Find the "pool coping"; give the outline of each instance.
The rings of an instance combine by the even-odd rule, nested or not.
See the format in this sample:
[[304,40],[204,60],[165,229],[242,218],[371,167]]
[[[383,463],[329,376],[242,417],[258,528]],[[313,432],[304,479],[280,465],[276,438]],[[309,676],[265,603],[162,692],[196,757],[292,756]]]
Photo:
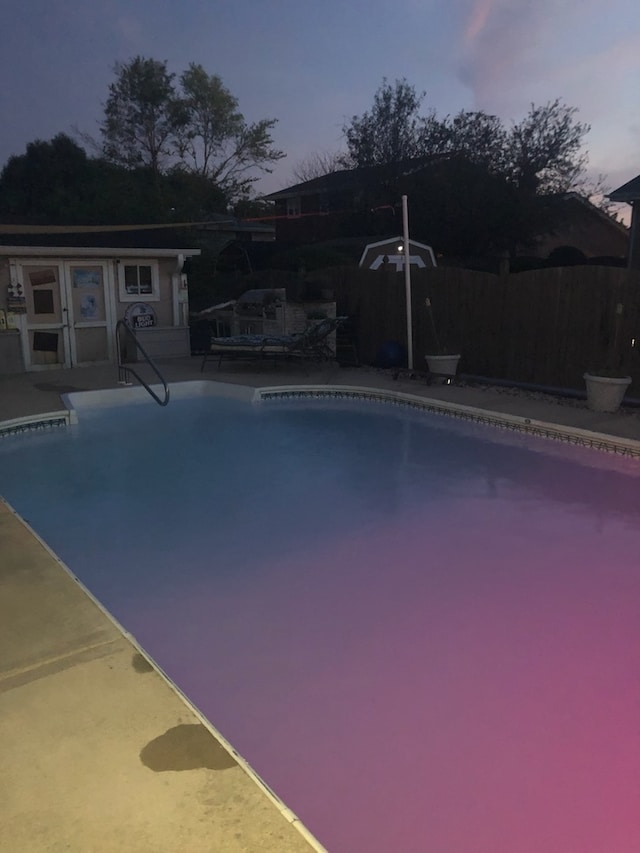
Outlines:
[[[585,447],[627,457],[640,458],[640,441],[573,426],[452,402],[406,392],[366,386],[331,384],[305,384],[256,387],[216,381],[208,378],[170,383],[173,400],[196,396],[225,396],[256,402],[280,399],[288,400],[305,398],[320,399],[365,399],[381,402],[401,404],[432,413],[443,415]],[[89,401],[94,408],[112,405],[126,397],[127,402],[144,402],[148,393],[139,385],[122,387],[73,392],[61,395],[65,409],[0,422],[0,438],[22,433],[64,426],[77,423],[76,400]]]
[[0,421],[0,439],[13,435],[36,431],[63,426],[67,426],[74,421],[74,413],[68,409],[63,410],[25,416],[4,421]]
[[468,405],[442,401],[405,392],[369,388],[364,386],[338,385],[300,385],[296,386],[276,386],[256,388],[253,400],[257,402],[279,399],[349,399],[353,400],[364,399],[401,404],[420,410],[529,434],[566,443],[571,445],[587,447],[622,456],[640,458],[640,440],[629,439],[578,427],[564,425],[516,415],[506,414]]
[[262,792],[287,822],[292,826],[315,853],[328,853],[328,851],[299,818],[270,787],[245,759],[188,697],[129,631],[122,625],[55,552],[47,543],[7,500],[0,495],[0,501],[25,529],[43,548],[60,568],[93,604],[122,637],[144,658],[170,689],[199,721],[209,733],[229,754],[248,777]]

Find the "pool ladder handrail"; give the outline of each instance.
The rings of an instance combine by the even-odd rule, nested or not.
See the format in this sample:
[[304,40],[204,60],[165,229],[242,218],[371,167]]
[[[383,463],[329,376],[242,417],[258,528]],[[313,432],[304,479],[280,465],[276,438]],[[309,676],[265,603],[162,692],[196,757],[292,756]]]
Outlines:
[[[122,384],[131,384],[128,380],[129,374],[133,375],[144,387],[147,391],[160,406],[165,406],[169,403],[170,395],[169,388],[164,378],[156,365],[144,348],[138,339],[133,328],[129,324],[126,320],[122,319],[117,322],[115,332],[118,369],[118,382]],[[152,369],[160,381],[164,389],[164,399],[160,398],[150,386],[139,374],[134,368],[125,365],[122,360],[122,351],[120,341],[120,332],[121,328],[125,330],[133,340],[138,351],[143,355],[145,360]]]

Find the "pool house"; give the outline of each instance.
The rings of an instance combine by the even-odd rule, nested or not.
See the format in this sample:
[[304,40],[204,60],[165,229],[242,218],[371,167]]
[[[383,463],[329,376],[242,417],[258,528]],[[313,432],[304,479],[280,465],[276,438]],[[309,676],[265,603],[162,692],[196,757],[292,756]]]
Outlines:
[[199,249],[159,242],[157,232],[107,231],[88,229],[74,234],[58,233],[50,228],[29,234],[2,234],[0,249],[0,374],[16,373],[116,362],[115,328],[118,320],[127,319],[150,356],[161,358],[188,356],[190,352],[188,320],[188,294],[185,259],[201,254]]

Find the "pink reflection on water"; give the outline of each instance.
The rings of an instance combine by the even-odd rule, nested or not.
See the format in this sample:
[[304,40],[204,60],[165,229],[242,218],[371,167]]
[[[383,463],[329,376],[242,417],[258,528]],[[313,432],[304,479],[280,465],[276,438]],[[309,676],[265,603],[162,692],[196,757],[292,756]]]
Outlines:
[[259,576],[212,579],[154,600],[125,620],[152,655],[331,851],[474,853],[631,853],[640,849],[639,788],[640,650],[638,535],[631,525],[605,518],[599,519],[529,501],[524,507],[507,498],[454,498],[392,520],[386,528],[362,530],[316,548],[301,542],[295,555],[267,557]]

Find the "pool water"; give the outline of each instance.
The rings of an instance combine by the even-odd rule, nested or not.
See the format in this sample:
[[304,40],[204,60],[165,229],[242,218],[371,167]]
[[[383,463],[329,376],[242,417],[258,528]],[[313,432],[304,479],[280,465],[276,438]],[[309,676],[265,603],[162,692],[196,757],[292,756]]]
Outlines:
[[631,853],[640,849],[638,798],[640,774],[640,462],[384,404],[367,402],[274,402],[257,406],[231,399],[200,398],[174,401],[164,410],[151,403],[81,412],[77,427],[10,438],[0,443],[0,491],[149,653],[332,853],[471,853]]

